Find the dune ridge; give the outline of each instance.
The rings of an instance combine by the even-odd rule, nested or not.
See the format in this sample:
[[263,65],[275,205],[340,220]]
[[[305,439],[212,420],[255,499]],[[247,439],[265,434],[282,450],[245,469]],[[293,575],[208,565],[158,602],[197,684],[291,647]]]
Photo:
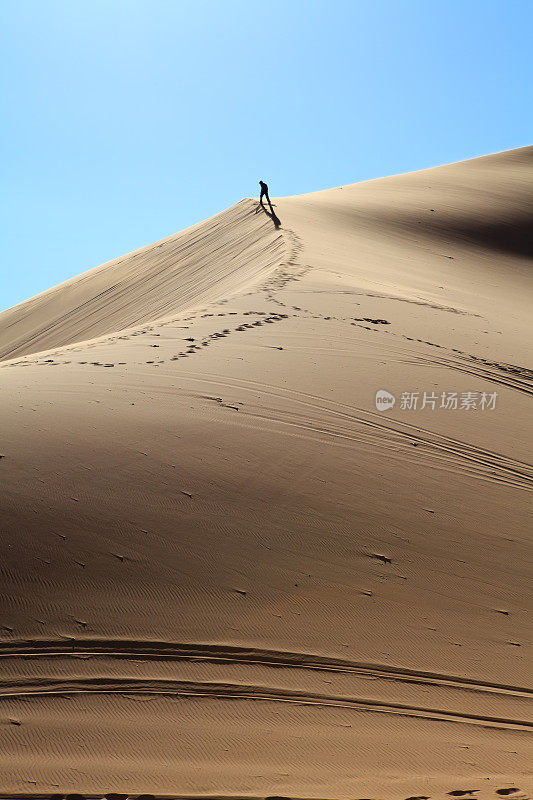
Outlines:
[[91,339],[148,322],[197,305],[219,299],[227,293],[242,291],[268,274],[284,256],[282,237],[276,233],[264,218],[250,212],[251,201],[243,200],[228,210],[187,230],[104,264],[65,282],[0,314],[2,337],[0,358],[4,359]]

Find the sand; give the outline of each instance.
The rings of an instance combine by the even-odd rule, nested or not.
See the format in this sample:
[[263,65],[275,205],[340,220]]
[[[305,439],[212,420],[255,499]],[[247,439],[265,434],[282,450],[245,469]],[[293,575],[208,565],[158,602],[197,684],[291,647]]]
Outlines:
[[[524,148],[453,165],[273,201],[281,228],[250,198],[201,224],[88,272],[0,314],[1,435],[0,794],[34,796],[73,792],[95,796],[115,792],[190,797],[388,798],[465,796],[496,800],[505,789],[517,800],[530,796],[532,782],[531,513],[531,297],[533,241],[533,148]],[[379,389],[395,395],[395,407],[378,410],[374,399]],[[459,408],[440,408],[443,399],[456,392]],[[418,392],[417,409],[401,406]]]

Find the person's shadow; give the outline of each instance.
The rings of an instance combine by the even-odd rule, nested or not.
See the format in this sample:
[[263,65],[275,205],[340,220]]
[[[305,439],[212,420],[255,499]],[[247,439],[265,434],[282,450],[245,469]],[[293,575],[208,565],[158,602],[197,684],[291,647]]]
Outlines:
[[281,222],[275,213],[270,199],[267,194],[267,200],[270,210],[269,212],[261,200],[256,210],[256,213],[260,213],[261,209],[268,216],[272,219],[273,222],[276,229],[279,229],[281,226]]

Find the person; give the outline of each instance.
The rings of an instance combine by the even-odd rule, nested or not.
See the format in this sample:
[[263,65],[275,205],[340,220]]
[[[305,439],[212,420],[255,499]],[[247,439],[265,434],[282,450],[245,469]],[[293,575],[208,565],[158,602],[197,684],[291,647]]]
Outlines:
[[271,204],[268,192],[268,186],[264,181],[260,180],[259,182],[261,190],[260,193],[260,202],[262,206],[263,204],[263,196],[265,196],[269,205],[271,205]]

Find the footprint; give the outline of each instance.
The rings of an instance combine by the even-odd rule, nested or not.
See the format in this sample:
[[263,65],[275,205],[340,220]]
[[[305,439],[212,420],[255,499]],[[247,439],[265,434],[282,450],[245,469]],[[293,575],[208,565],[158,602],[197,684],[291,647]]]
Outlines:
[[390,323],[389,321],[381,319],[363,318],[353,318],[357,321],[364,321],[369,322],[373,324],[384,324],[389,325]]
[[[391,559],[383,555],[375,553],[371,553],[370,552],[369,557],[374,558],[381,561],[385,564],[390,564],[392,563]],[[459,791],[458,793],[454,793],[458,796],[463,794],[467,794],[472,793],[467,791],[463,792]],[[451,791],[449,794],[453,794]]]

